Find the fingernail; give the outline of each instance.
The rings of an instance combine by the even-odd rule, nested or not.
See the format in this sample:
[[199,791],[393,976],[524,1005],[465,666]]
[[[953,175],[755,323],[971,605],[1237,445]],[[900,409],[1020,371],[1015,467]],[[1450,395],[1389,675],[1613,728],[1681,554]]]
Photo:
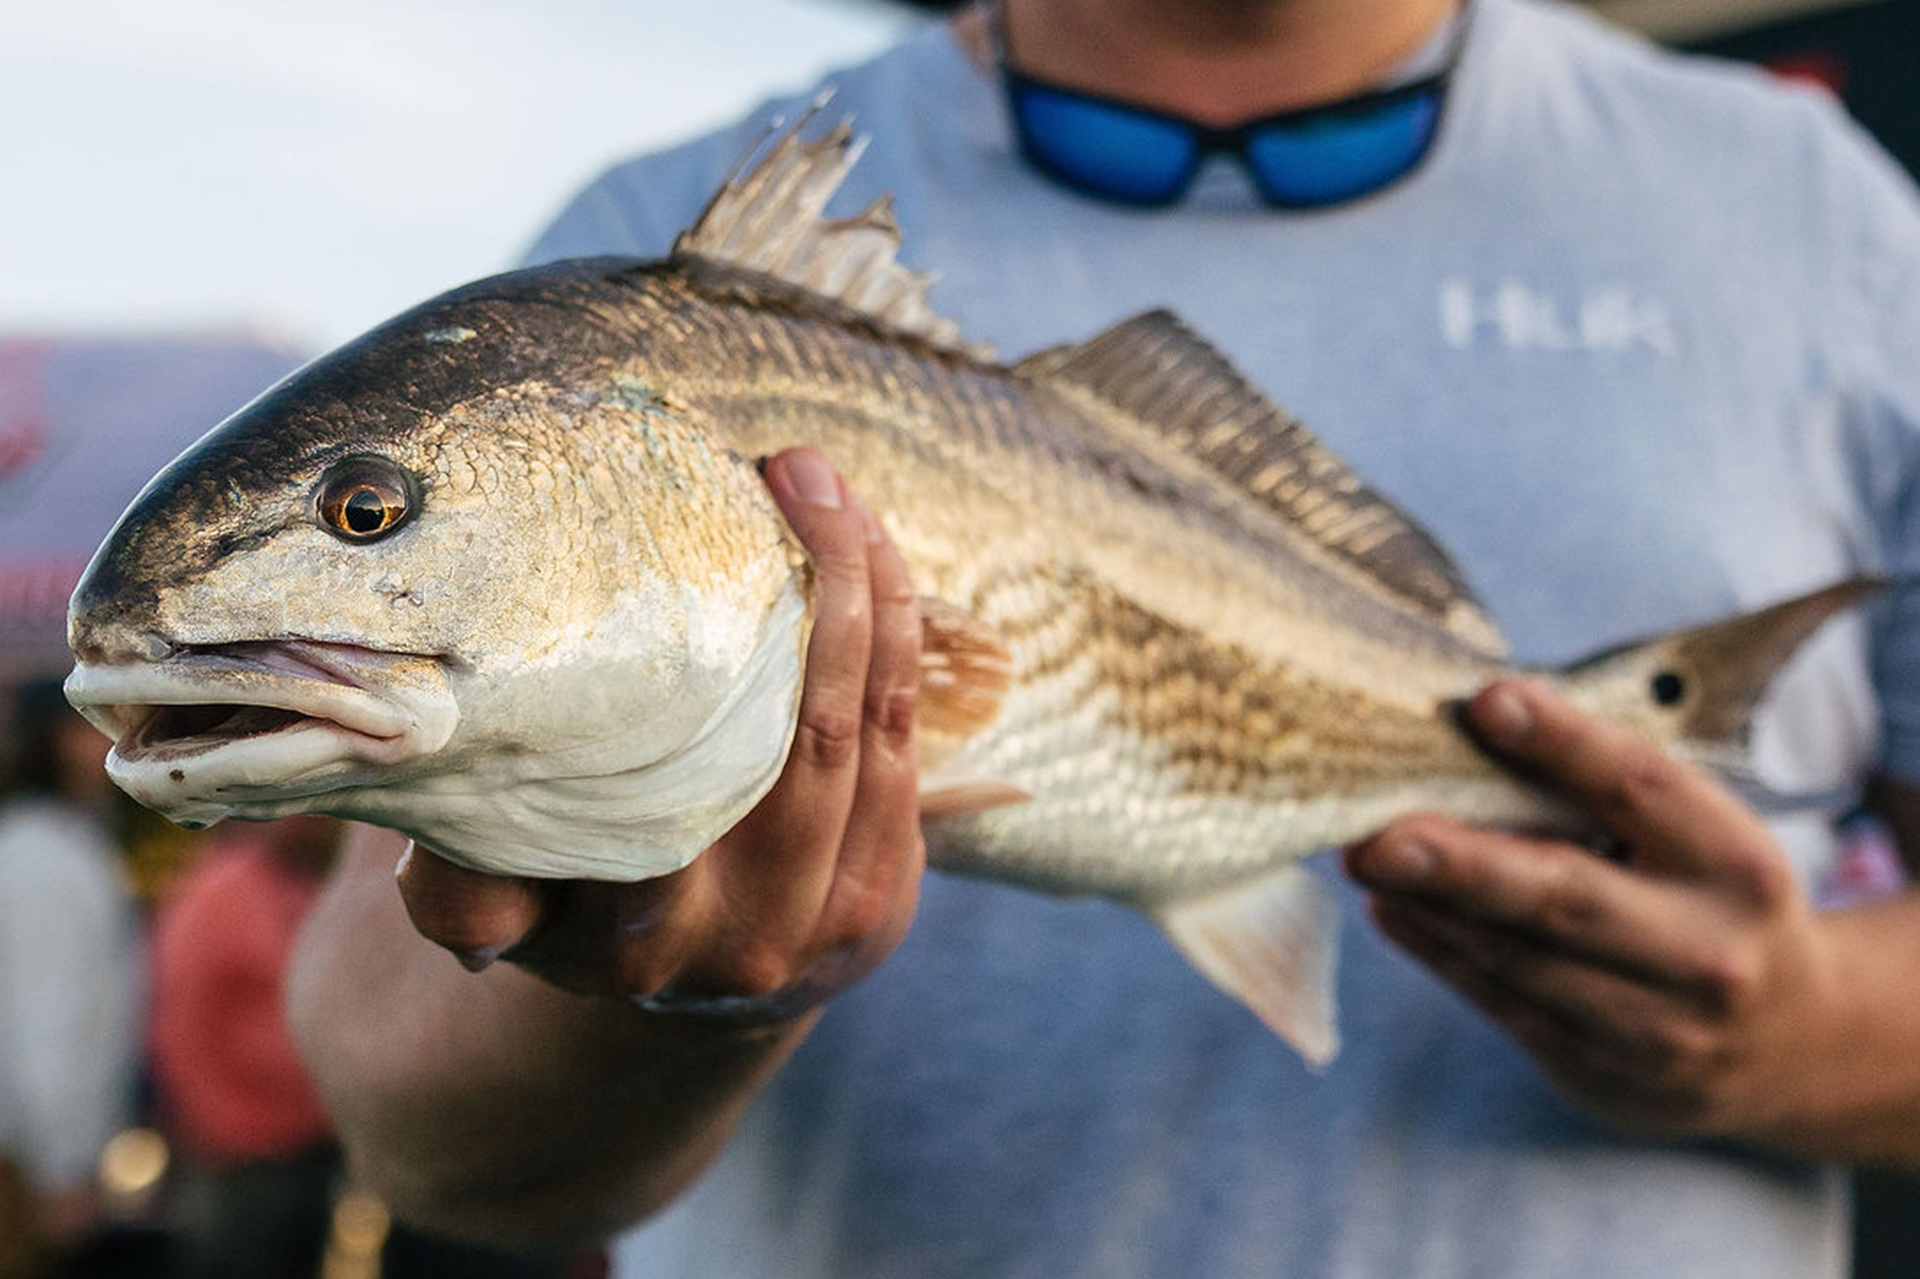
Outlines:
[[1435,858],[1432,850],[1422,842],[1403,836],[1376,842],[1360,851],[1353,861],[1358,876],[1367,882],[1384,886],[1408,886],[1425,880],[1432,871]]
[[1483,735],[1489,739],[1506,742],[1517,742],[1526,736],[1533,726],[1533,713],[1524,695],[1515,687],[1503,684],[1496,686],[1481,698],[1477,707],[1476,724]]
[[502,947],[494,946],[454,952],[456,958],[467,971],[477,973],[488,967],[499,957]]
[[860,513],[862,517],[866,540],[868,544],[877,546],[885,540],[885,533],[883,527],[875,514],[863,504],[859,504]]
[[414,845],[410,842],[397,861],[394,870],[394,875],[397,880],[403,876],[409,865],[414,853]]
[[800,497],[810,504],[827,509],[839,509],[842,504],[837,478],[832,468],[816,454],[802,451],[785,458],[785,467],[789,480]]

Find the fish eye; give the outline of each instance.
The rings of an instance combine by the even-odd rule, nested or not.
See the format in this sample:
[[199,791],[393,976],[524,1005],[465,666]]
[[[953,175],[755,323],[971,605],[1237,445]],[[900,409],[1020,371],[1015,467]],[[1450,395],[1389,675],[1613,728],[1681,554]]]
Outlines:
[[1650,691],[1657,704],[1664,707],[1671,707],[1677,705],[1685,698],[1687,691],[1686,680],[1679,673],[1669,670],[1663,670],[1654,675],[1650,682]]
[[387,535],[406,522],[418,505],[415,482],[406,470],[387,458],[363,455],[338,462],[323,475],[315,496],[320,523],[337,536],[350,542],[369,542]]

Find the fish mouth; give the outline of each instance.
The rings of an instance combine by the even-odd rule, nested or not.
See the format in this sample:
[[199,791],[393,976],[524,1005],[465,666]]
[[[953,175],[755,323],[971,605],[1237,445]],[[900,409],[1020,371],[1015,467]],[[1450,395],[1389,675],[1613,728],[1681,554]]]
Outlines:
[[191,756],[232,742],[288,730],[314,723],[317,718],[289,708],[214,703],[189,706],[165,706],[157,708],[131,735],[118,739],[116,749],[125,762],[160,761]]
[[158,662],[79,663],[65,685],[70,702],[114,741],[106,771],[128,794],[184,824],[203,825],[227,816],[280,816],[315,807],[298,801],[365,781],[370,773],[433,752],[445,744],[459,715],[439,658],[299,638],[179,647]]

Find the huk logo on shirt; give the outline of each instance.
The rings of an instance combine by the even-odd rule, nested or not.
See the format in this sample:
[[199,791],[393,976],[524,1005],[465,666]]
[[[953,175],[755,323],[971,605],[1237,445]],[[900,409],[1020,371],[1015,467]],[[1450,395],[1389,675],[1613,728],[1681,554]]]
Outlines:
[[1477,287],[1459,276],[1444,280],[1439,291],[1439,320],[1444,341],[1460,350],[1490,343],[1517,351],[1615,353],[1641,352],[1669,358],[1678,353],[1676,327],[1664,303],[1623,286],[1597,286],[1570,298],[1552,295],[1515,279],[1504,279],[1489,287]]

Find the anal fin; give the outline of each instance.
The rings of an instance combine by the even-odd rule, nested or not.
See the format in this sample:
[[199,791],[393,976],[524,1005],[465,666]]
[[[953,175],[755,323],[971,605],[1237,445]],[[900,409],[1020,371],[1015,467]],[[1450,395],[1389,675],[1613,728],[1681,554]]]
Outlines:
[[1195,968],[1247,1007],[1316,1069],[1329,1063],[1339,1050],[1334,1001],[1338,914],[1331,892],[1312,873],[1296,866],[1257,882],[1153,908],[1148,913]]

